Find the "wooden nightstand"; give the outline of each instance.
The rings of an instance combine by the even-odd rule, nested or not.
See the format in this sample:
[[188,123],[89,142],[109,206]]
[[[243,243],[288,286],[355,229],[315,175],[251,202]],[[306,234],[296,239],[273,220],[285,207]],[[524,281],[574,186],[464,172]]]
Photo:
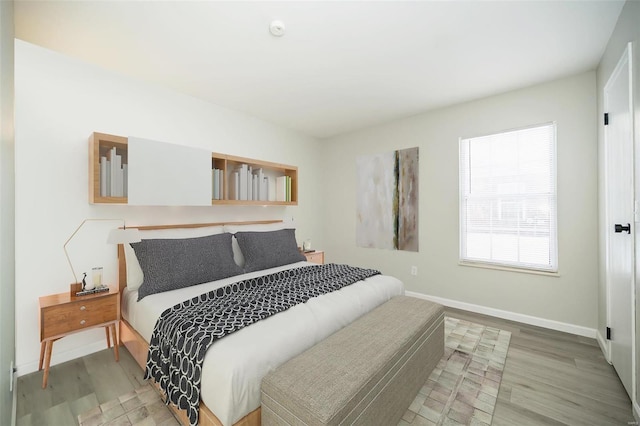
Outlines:
[[324,264],[324,251],[313,251],[315,252],[303,253],[303,254],[308,262],[320,264]]
[[69,292],[39,297],[40,313],[40,334],[41,346],[39,362],[39,370],[42,370],[44,361],[43,389],[46,388],[53,344],[57,340],[70,334],[98,327],[104,327],[106,332],[107,347],[111,347],[111,338],[113,338],[115,360],[119,361],[117,327],[120,317],[120,305],[119,300],[120,296],[117,287],[110,287],[109,291],[86,296],[72,297]]

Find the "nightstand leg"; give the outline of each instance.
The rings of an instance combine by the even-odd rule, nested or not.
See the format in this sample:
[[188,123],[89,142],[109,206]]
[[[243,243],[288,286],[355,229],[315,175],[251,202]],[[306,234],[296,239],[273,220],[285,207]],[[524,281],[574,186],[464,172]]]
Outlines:
[[43,366],[43,362],[45,351],[46,344],[43,340],[43,342],[41,342],[40,356],[39,361],[39,367],[38,371],[42,370]]
[[106,337],[107,343],[107,347],[110,348],[111,346],[110,334],[109,329],[111,327],[107,326],[109,327],[105,327]]
[[116,362],[120,361],[119,360],[119,353],[118,342],[117,329],[115,324],[111,324],[109,328],[110,328],[112,333],[114,344],[114,353]]
[[43,380],[42,388],[46,390],[49,372],[51,356],[53,343],[53,340],[51,340],[46,342],[46,347],[44,363],[45,363],[44,369]]

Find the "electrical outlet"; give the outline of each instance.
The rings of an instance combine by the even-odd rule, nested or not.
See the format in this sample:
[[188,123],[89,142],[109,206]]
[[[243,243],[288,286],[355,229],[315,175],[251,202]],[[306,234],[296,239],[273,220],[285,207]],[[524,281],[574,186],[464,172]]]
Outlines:
[[412,266],[411,269],[411,275],[413,276],[417,276],[418,274],[418,270],[417,266]]

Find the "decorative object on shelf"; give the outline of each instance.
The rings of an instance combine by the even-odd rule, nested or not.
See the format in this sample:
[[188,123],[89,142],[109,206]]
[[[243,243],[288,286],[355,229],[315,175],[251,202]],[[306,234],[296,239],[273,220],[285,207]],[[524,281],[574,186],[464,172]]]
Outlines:
[[303,251],[306,252],[310,252],[311,250],[311,241],[312,240],[308,239],[303,242]]
[[102,267],[92,269],[99,270],[99,284],[96,280],[97,272],[96,270],[92,276],[93,280],[91,286],[87,286],[86,279],[86,273],[84,273],[82,280],[78,281],[75,271],[67,250],[67,246],[82,227],[88,222],[101,222],[110,221],[122,223],[122,228],[115,228],[110,231],[106,242],[110,244],[120,244],[137,242],[141,241],[140,235],[137,228],[126,228],[124,219],[84,219],[81,223],[75,230],[63,245],[64,252],[72,272],[74,281],[71,285],[70,291],[72,296],[77,296],[97,293],[110,290],[102,282]]

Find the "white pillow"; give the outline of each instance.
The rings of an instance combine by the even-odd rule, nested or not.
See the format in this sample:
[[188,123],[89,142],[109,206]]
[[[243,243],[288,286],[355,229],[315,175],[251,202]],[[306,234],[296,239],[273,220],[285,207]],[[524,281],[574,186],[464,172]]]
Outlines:
[[[192,228],[174,228],[150,230],[139,230],[141,239],[171,239],[194,238],[212,235],[220,234],[225,232],[224,227],[220,226],[212,226]],[[130,290],[137,290],[144,280],[144,276],[138,260],[133,249],[130,244],[124,244],[124,250],[126,266],[127,282],[127,288]]]
[[[284,229],[296,229],[295,224],[292,220],[291,222],[280,222],[265,224],[230,225],[224,225],[224,231],[233,234],[237,232],[266,232]],[[235,263],[244,269],[245,261],[244,256],[241,251],[236,238],[232,238],[232,247]]]

